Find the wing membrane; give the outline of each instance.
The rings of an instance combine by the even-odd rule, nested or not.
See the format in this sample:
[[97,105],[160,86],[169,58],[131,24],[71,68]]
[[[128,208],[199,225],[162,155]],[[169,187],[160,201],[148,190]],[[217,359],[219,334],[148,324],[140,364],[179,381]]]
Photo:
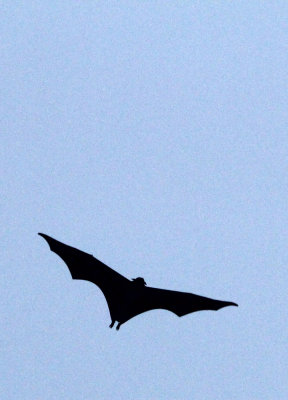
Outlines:
[[216,311],[224,307],[233,305],[237,307],[236,303],[218,300],[213,299],[197,295],[190,293],[174,291],[160,289],[154,288],[147,288],[149,292],[147,294],[148,304],[150,303],[151,306],[159,306],[156,308],[161,308],[165,309],[174,313],[180,317],[193,312],[204,310],[212,310]]
[[123,283],[129,282],[127,278],[126,278],[91,255],[75,248],[62,243],[45,234],[39,233],[47,242],[51,250],[57,254],[66,264],[70,272],[73,279],[86,280],[96,284],[103,292],[105,296],[107,291],[109,292]]
[[195,312],[205,310],[212,310],[216,311],[224,307],[231,306],[237,306],[236,303],[218,300],[213,299],[189,293],[167,290],[149,287],[144,287],[141,292],[134,295],[134,303],[129,308],[129,319],[141,313],[155,309],[163,309],[172,312],[180,317]]

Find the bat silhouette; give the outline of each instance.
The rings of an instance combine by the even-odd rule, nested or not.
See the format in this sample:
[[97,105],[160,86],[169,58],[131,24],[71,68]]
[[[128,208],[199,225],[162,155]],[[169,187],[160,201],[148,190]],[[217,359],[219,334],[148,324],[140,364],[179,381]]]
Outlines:
[[143,278],[139,277],[131,281],[109,267],[91,255],[82,251],[60,242],[45,234],[39,233],[48,243],[50,250],[60,256],[67,265],[73,279],[86,280],[94,283],[100,288],[106,299],[112,321],[109,328],[112,328],[115,322],[118,322],[116,329],[119,330],[120,326],[132,318],[142,313],[155,309],[164,309],[172,312],[180,317],[193,312],[204,310],[213,310],[215,311],[227,306],[238,306],[236,303],[211,299],[190,293],[159,289],[151,287],[147,287]]

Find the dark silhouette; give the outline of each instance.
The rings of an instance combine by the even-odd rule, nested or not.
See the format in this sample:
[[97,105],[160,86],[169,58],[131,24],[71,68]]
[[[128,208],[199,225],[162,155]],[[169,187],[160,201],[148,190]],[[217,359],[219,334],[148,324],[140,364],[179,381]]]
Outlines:
[[112,321],[109,328],[112,328],[115,322],[118,322],[116,329],[119,330],[120,326],[130,319],[144,312],[155,309],[164,309],[172,312],[180,317],[193,312],[203,310],[218,310],[227,306],[237,306],[236,303],[211,299],[194,294],[148,287],[146,287],[146,283],[144,279],[139,277],[131,281],[126,278],[89,254],[62,243],[44,234],[39,233],[48,243],[51,250],[61,257],[67,265],[69,269],[73,279],[87,280],[97,285],[103,293],[107,301]]

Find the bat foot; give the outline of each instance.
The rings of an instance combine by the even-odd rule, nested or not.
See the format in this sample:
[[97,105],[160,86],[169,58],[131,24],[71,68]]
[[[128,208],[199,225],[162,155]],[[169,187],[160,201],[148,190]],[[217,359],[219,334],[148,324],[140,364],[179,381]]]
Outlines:
[[116,327],[116,330],[119,330],[121,325],[120,321]]
[[115,323],[115,321],[112,321],[110,325],[109,326],[110,328],[114,328],[113,327]]

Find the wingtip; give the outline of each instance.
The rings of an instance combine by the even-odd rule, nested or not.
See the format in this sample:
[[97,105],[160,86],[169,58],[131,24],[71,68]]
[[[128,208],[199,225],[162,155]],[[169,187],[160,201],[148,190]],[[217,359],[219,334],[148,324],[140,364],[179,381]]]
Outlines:
[[38,235],[39,235],[45,239],[47,242],[49,239],[53,239],[51,238],[47,235],[39,232]]
[[39,232],[38,235],[40,235],[47,243],[51,251],[53,251],[52,248],[53,244],[58,241],[56,241],[56,240],[45,234]]
[[215,308],[215,310],[217,310],[221,309],[225,307],[234,306],[238,307],[238,304],[237,303],[224,301],[220,306],[220,307]]

